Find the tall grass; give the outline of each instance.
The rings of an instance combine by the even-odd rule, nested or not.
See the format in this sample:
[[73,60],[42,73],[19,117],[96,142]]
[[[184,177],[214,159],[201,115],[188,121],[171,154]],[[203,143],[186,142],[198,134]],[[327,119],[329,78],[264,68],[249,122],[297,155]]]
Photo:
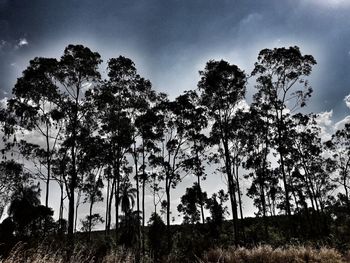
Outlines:
[[[293,246],[285,248],[278,248],[274,249],[270,246],[259,246],[251,249],[243,248],[215,249],[210,250],[201,257],[197,259],[197,263],[305,263],[343,263],[350,262],[350,254],[342,256],[337,250],[330,248],[315,249],[310,247],[298,246]],[[0,259],[0,263],[91,263],[99,262],[102,263],[132,263],[136,262],[135,257],[131,252],[121,248],[111,250],[101,257],[95,255],[96,251],[85,246],[77,246],[68,258],[64,249],[58,249],[53,246],[40,245],[35,248],[27,248],[25,244],[19,243],[11,252],[8,257],[4,259]],[[163,262],[175,262],[180,262],[174,258],[169,258]],[[153,261],[149,259],[140,259],[144,263],[150,263]]]
[[341,263],[350,262],[336,250],[331,248],[327,248],[315,249],[310,247],[298,246],[299,247],[293,246],[285,248],[281,248],[273,249],[271,246],[266,245],[260,246],[251,249],[241,248],[232,248],[224,250],[220,249],[215,249],[208,251],[200,261],[202,263],[305,263]]
[[106,263],[131,263],[135,262],[135,258],[132,253],[122,248],[119,248],[109,252],[101,257],[99,257],[95,254],[96,251],[86,246],[76,245],[71,254],[70,252],[70,256],[67,256],[67,249],[58,249],[53,246],[41,245],[35,248],[27,248],[24,243],[19,243],[14,247],[9,255],[4,259],[0,259],[0,263],[93,263],[97,262]]

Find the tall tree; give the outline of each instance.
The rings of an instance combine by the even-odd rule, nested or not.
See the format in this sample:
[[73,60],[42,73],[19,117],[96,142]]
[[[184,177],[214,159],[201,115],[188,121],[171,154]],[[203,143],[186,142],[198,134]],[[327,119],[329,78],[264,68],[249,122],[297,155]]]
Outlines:
[[[256,76],[257,85],[257,89],[265,94],[264,103],[270,104],[274,113],[272,121],[275,131],[276,150],[279,156],[280,169],[284,186],[285,196],[285,209],[287,215],[291,216],[290,191],[288,181],[288,175],[287,168],[285,164],[286,155],[288,151],[288,146],[286,143],[289,137],[286,125],[289,119],[290,113],[301,107],[305,106],[307,99],[311,96],[312,90],[306,78],[311,73],[312,67],[316,62],[314,58],[310,55],[302,55],[298,47],[287,48],[263,49],[258,56],[258,60],[252,73],[252,76]],[[287,101],[289,108],[287,110]]]
[[73,234],[74,227],[75,201],[75,192],[78,182],[77,157],[78,147],[78,137],[82,119],[84,115],[88,111],[85,111],[85,103],[84,95],[85,90],[100,80],[100,74],[98,71],[98,66],[102,61],[99,54],[90,50],[90,49],[81,45],[70,45],[65,48],[64,53],[59,62],[59,69],[57,76],[59,83],[64,94],[62,110],[65,117],[65,138],[64,145],[69,151],[68,158],[69,156],[69,171],[66,178],[67,186],[66,190],[69,201],[68,226],[68,234]]
[[128,153],[133,142],[134,129],[128,112],[130,95],[130,86],[135,84],[133,77],[135,73],[135,69],[132,62],[124,57],[113,58],[108,61],[108,74],[109,80],[104,83],[93,91],[91,95],[94,101],[95,106],[99,114],[100,126],[99,132],[105,141],[106,153],[105,160],[109,167],[106,171],[107,172],[108,188],[106,220],[106,233],[110,233],[111,219],[111,211],[113,198],[115,198],[115,205],[116,235],[117,235],[119,216],[119,199],[121,176],[121,172],[123,168],[127,164],[126,155]]
[[238,239],[237,208],[237,201],[236,194],[237,186],[234,179],[232,159],[230,148],[231,139],[233,138],[231,131],[231,123],[238,106],[242,99],[244,99],[246,88],[246,75],[236,65],[232,65],[225,61],[216,61],[210,60],[206,65],[204,71],[200,71],[201,79],[198,84],[198,87],[201,93],[201,103],[205,108],[206,106],[209,117],[213,122],[211,133],[212,143],[218,145],[220,158],[224,161],[224,167],[228,182],[228,188],[231,204],[234,228],[234,237],[237,245]]
[[[23,71],[22,77],[18,78],[12,92],[14,96],[8,102],[8,111],[13,113],[18,128],[32,133],[32,136],[42,137],[43,143],[38,144],[34,147],[33,143],[29,142],[27,138],[17,132],[17,136],[23,137],[19,149],[25,157],[33,161],[38,170],[39,177],[45,181],[46,185],[46,191],[45,204],[48,208],[49,192],[50,188],[52,161],[53,157],[58,145],[58,140],[62,129],[61,124],[62,115],[60,111],[62,101],[62,97],[58,85],[56,84],[58,67],[58,60],[51,58],[37,58],[31,60],[27,69]],[[43,171],[42,167],[46,169]],[[11,130],[14,132],[17,130]]]
[[166,200],[164,203],[166,206],[166,220],[167,226],[168,248],[170,249],[171,244],[170,231],[171,198],[171,189],[175,188],[182,178],[181,176],[187,176],[181,173],[184,171],[184,161],[186,158],[187,153],[185,151],[186,144],[185,129],[185,115],[186,109],[180,96],[173,101],[169,101],[165,95],[159,97],[159,102],[155,109],[159,118],[160,118],[159,126],[162,130],[162,136],[159,147],[160,151],[151,155],[149,159],[151,164],[159,170],[157,171],[159,180],[164,181]]
[[349,214],[350,212],[350,123],[346,123],[344,128],[339,130],[333,135],[331,140],[325,143],[327,147],[331,152],[332,156],[331,158],[335,161],[336,167],[338,171],[338,175],[336,179],[338,183],[344,189],[343,200],[344,198]]
[[[209,141],[207,136],[205,135],[204,130],[208,125],[208,121],[206,115],[204,107],[200,105],[199,100],[198,94],[194,91],[188,91],[180,97],[183,105],[184,105],[184,112],[185,126],[184,128],[187,145],[192,155],[187,156],[183,163],[184,163],[185,168],[188,172],[193,173],[197,180],[196,184],[199,192],[202,193],[201,180],[206,180],[205,166],[208,158],[207,154],[208,146]],[[200,211],[203,225],[205,223],[204,214],[204,199],[200,200],[199,199]],[[204,196],[200,193],[197,197],[201,198]]]

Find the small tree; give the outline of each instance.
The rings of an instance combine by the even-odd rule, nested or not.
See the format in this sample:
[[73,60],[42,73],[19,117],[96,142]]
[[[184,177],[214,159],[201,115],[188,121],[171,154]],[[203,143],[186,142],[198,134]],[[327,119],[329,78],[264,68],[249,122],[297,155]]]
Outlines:
[[151,251],[151,253],[150,253],[153,257],[154,262],[162,262],[162,257],[166,252],[167,247],[165,241],[164,243],[164,238],[166,234],[166,226],[161,217],[156,213],[152,213],[148,223],[149,227],[148,234],[148,238]]
[[221,230],[222,225],[224,221],[226,215],[228,215],[227,206],[224,206],[224,204],[228,199],[229,195],[224,192],[224,190],[220,190],[218,193],[214,193],[211,198],[207,199],[206,201],[206,205],[205,207],[209,210],[211,217],[207,219],[209,225],[211,230],[211,233],[214,238],[218,238]]
[[181,204],[179,204],[177,208],[180,213],[183,213],[184,217],[184,221],[182,221],[186,224],[194,224],[198,222],[199,222],[200,218],[201,211],[197,210],[205,205],[204,204],[204,203],[207,198],[207,196],[206,192],[203,192],[197,183],[193,183],[195,184],[190,188],[186,188],[186,194],[181,197]]

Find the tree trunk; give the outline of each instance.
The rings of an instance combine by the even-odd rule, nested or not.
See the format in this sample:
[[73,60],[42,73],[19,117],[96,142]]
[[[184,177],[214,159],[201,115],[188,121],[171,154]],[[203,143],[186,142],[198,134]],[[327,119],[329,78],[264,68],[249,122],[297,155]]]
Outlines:
[[167,202],[166,213],[167,231],[167,239],[168,251],[170,251],[171,247],[171,238],[170,221],[170,186],[171,188],[169,181],[168,174],[166,177],[166,196]]
[[238,245],[238,234],[237,213],[237,205],[235,193],[235,189],[231,167],[232,167],[229,150],[228,143],[223,137],[222,141],[224,148],[226,173],[228,178],[228,187],[231,203],[232,215],[233,219],[234,233],[235,244]]
[[80,205],[81,192],[79,189],[76,203],[75,211],[75,215],[74,226],[74,232],[78,231],[77,230],[76,228],[77,226],[77,221],[78,213],[78,209]]
[[110,184],[110,179],[107,175],[107,189],[106,200],[106,204],[105,219],[106,217],[105,226],[105,235],[106,237],[109,233],[109,229],[106,227],[110,224],[108,222],[110,213],[109,212],[109,200]]
[[142,171],[143,175],[142,182],[142,253],[144,256],[145,252],[145,188],[146,180],[145,161],[145,152],[144,145],[144,141],[143,139],[143,143],[142,162]]
[[242,204],[241,193],[239,180],[238,171],[239,168],[238,165],[235,165],[236,171],[235,170],[236,176],[237,189],[238,195],[238,199],[240,212],[242,228],[242,232],[244,241],[245,241],[245,229],[244,220]]
[[46,152],[47,166],[47,172],[46,189],[45,205],[48,209],[49,205],[48,203],[49,195],[49,191],[51,176],[51,164],[50,147],[48,133],[49,128],[47,123],[46,132],[47,130],[46,142],[47,150],[46,148],[47,154]]
[[197,181],[200,192],[200,206],[201,212],[202,224],[206,223],[205,222],[204,215],[204,209],[203,202],[201,185],[200,181],[200,177],[198,174],[197,179]]
[[[77,178],[76,161],[76,139],[77,133],[78,111],[79,96],[80,88],[79,83],[77,86],[77,94],[75,100],[74,111],[74,115],[72,129],[72,139],[71,154],[72,162],[71,181],[69,185],[70,196],[69,199],[69,206],[68,227],[68,235],[70,235],[72,240],[73,240],[74,225],[74,209],[75,201],[74,194],[77,182]],[[80,79],[79,82],[80,84]]]
[[114,177],[113,179],[111,188],[110,193],[108,205],[108,218],[107,222],[108,220],[107,229],[107,234],[111,233],[110,232],[111,226],[111,215],[112,203],[114,195],[115,186],[116,182],[116,178]]
[[118,238],[119,218],[119,201],[120,183],[120,165],[121,157],[119,160],[119,149],[117,154],[118,158],[117,160],[116,175],[117,176],[116,180],[117,180],[115,192],[115,208],[116,222],[116,226],[115,231],[116,241]]
[[89,214],[89,227],[88,232],[89,230],[88,235],[88,240],[91,241],[91,237],[92,225],[92,215],[93,201],[93,197],[90,203]]

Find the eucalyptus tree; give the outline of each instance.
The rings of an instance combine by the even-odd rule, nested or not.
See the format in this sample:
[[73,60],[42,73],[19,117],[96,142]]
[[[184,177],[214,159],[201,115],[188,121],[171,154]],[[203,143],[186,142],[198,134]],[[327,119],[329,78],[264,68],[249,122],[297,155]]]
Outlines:
[[83,118],[88,111],[86,111],[85,96],[84,92],[100,81],[100,74],[97,68],[102,61],[98,52],[93,52],[88,48],[81,45],[68,45],[65,49],[63,55],[58,64],[58,69],[57,78],[63,94],[61,110],[64,115],[64,138],[63,147],[68,150],[66,154],[68,173],[66,173],[64,179],[67,185],[66,190],[69,201],[68,218],[68,234],[73,234],[74,227],[75,201],[75,191],[78,185],[79,175],[77,166],[78,164],[78,138]]
[[[208,125],[208,121],[206,115],[205,108],[199,104],[199,97],[196,91],[188,91],[180,97],[183,105],[184,105],[184,117],[186,121],[184,129],[187,145],[189,147],[190,155],[183,161],[184,167],[187,172],[193,173],[197,180],[196,184],[197,186],[197,190],[202,193],[201,181],[206,179],[205,167],[208,160],[207,152],[208,148],[209,140],[205,133],[205,129]],[[199,202],[200,208],[200,212],[203,224],[205,223],[204,214],[204,203],[205,201],[202,194],[199,194],[198,197],[200,198]]]
[[[181,203],[178,205],[177,210],[184,215],[183,220],[184,224],[194,224],[200,221],[200,216],[202,215],[203,217],[203,212],[202,207],[203,207],[206,200],[207,200],[207,195],[205,191],[204,193],[196,181],[191,188],[186,188],[186,192],[181,198]],[[197,209],[199,207],[201,210]]]
[[331,158],[334,160],[338,175],[336,178],[337,183],[343,188],[344,192],[341,196],[345,200],[345,204],[350,214],[350,123],[346,123],[343,129],[337,130],[332,136],[331,140],[325,143],[326,147],[331,151]]
[[[151,107],[137,117],[135,121],[135,126],[141,141],[136,149],[134,149],[134,157],[135,162],[140,161],[141,165],[137,174],[141,181],[142,191],[142,251],[145,251],[145,210],[145,203],[146,185],[151,179],[151,172],[146,170],[152,169],[147,161],[150,156],[155,154],[160,151],[159,147],[157,145],[162,137],[162,133],[161,126],[158,125],[162,120],[156,113],[153,107]],[[153,174],[154,182],[153,180],[154,186],[157,184],[155,174]],[[135,164],[135,168],[137,167]]]
[[285,48],[264,49],[258,54],[258,60],[252,73],[256,78],[257,83],[256,88],[265,95],[264,102],[271,105],[273,113],[272,121],[274,129],[274,138],[276,142],[276,150],[279,156],[280,172],[281,172],[285,195],[285,209],[287,215],[291,215],[290,192],[288,181],[288,175],[285,161],[289,146],[286,142],[288,141],[288,130],[285,125],[289,120],[290,113],[295,111],[299,108],[305,106],[307,99],[311,96],[312,90],[306,78],[311,74],[312,66],[316,64],[315,59],[310,55],[302,55],[298,47]]
[[268,120],[268,105],[259,103],[262,101],[259,93],[254,95],[254,101],[250,108],[250,112],[246,114],[247,126],[247,133],[242,139],[246,139],[246,159],[244,163],[244,168],[248,170],[253,170],[246,177],[252,178],[252,183],[247,192],[248,196],[252,197],[258,209],[258,215],[262,215],[266,238],[268,233],[267,228],[267,223],[266,219],[267,213],[267,203],[268,181],[271,176],[271,164],[268,158],[270,152],[271,138],[271,129]]
[[98,117],[100,124],[99,133],[105,142],[104,144],[106,148],[105,161],[108,167],[105,171],[107,176],[107,192],[109,196],[107,196],[106,229],[106,233],[109,233],[111,224],[111,211],[113,198],[115,198],[116,233],[117,233],[119,217],[119,198],[121,178],[121,172],[128,162],[125,155],[129,152],[133,141],[134,128],[128,112],[130,95],[130,85],[134,85],[134,68],[130,60],[122,57],[113,58],[108,61],[108,75],[109,79],[93,90],[90,95],[98,113]]
[[104,146],[102,138],[98,137],[91,137],[87,136],[84,140],[85,147],[82,148],[84,153],[81,159],[81,164],[83,173],[85,173],[81,187],[83,192],[85,196],[83,202],[85,203],[89,203],[89,214],[87,217],[87,228],[89,235],[89,239],[90,239],[92,227],[93,227],[93,220],[97,221],[101,221],[102,218],[93,215],[93,207],[95,203],[103,201],[103,197],[102,190],[104,186],[102,178],[102,173],[105,163],[103,159],[104,157]]
[[[127,76],[127,89],[124,95],[125,99],[125,111],[127,112],[131,122],[132,144],[129,151],[133,160],[135,187],[136,185],[136,210],[140,212],[140,185],[142,188],[142,225],[144,228],[145,222],[145,187],[147,178],[146,169],[147,164],[146,160],[148,153],[153,148],[151,141],[153,139],[154,135],[152,124],[154,125],[154,121],[149,119],[143,119],[149,117],[152,105],[154,105],[156,98],[156,93],[152,88],[151,82],[141,77],[137,72],[134,62],[129,59],[120,56],[115,66],[122,68],[126,72],[125,77]],[[138,230],[140,237],[141,231],[140,224],[138,224],[139,229]],[[144,237],[141,241],[144,247]]]
[[166,211],[166,217],[168,241],[168,245],[170,249],[170,225],[171,203],[171,189],[175,188],[177,185],[187,173],[184,167],[184,162],[187,158],[188,152],[185,151],[188,147],[186,144],[187,139],[185,135],[186,125],[186,104],[182,101],[183,97],[181,95],[173,101],[169,101],[165,95],[161,94],[158,99],[158,103],[155,108],[160,121],[158,122],[158,126],[162,131],[160,142],[158,146],[160,150],[149,157],[150,164],[157,170],[158,178],[159,180],[164,182],[164,187],[166,199],[163,204],[165,205]]
[[[30,61],[28,67],[24,70],[22,75],[17,81],[12,91],[13,96],[8,102],[8,110],[14,118],[16,123],[12,132],[17,133],[16,136],[22,138],[18,147],[22,155],[33,162],[38,171],[37,172],[40,178],[46,182],[46,191],[45,204],[48,208],[48,204],[50,185],[52,178],[52,160],[58,146],[58,142],[62,130],[61,123],[62,116],[61,112],[62,100],[62,95],[57,84],[58,64],[58,60],[51,58],[43,58],[37,57]],[[36,140],[34,143],[29,141],[34,136]],[[30,134],[26,136],[23,134]],[[44,172],[42,167],[45,168]]]
[[232,158],[230,149],[231,141],[235,139],[232,133],[232,121],[240,103],[244,99],[246,88],[246,74],[235,65],[232,65],[225,61],[216,61],[210,60],[206,65],[204,71],[200,71],[201,79],[198,84],[199,91],[201,92],[200,97],[201,103],[207,110],[209,119],[213,122],[211,133],[211,137],[212,143],[218,146],[220,159],[224,161],[224,169],[227,176],[228,184],[228,190],[231,201],[232,217],[233,217],[235,242],[238,243],[237,204],[236,194],[237,188],[234,178]]
[[317,178],[317,174],[313,173],[312,171],[318,160],[321,156],[322,150],[321,140],[319,135],[320,131],[319,128],[312,124],[313,117],[302,114],[295,114],[293,118],[295,125],[290,134],[293,141],[292,150],[294,149],[294,153],[291,158],[294,160],[295,171],[294,172],[295,178],[300,180],[299,187],[305,188],[304,197],[298,196],[304,201],[308,195],[313,210],[319,212],[320,210],[320,204],[318,200],[316,191],[315,180]]

